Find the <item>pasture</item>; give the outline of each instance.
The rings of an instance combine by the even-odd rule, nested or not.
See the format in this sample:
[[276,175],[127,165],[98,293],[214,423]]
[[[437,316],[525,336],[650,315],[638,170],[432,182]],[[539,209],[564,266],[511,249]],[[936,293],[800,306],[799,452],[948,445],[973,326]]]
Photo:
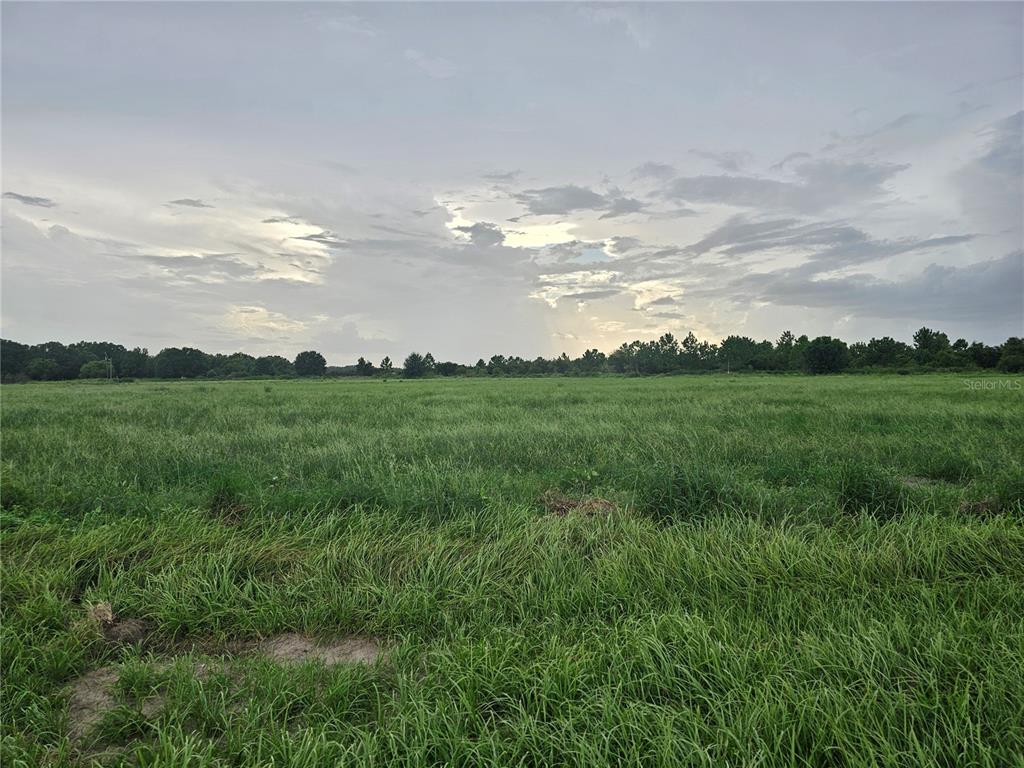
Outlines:
[[81,383],[2,387],[2,765],[224,766],[684,766],[1024,766],[1024,395],[1016,378],[932,374],[919,376],[703,376],[651,378]]

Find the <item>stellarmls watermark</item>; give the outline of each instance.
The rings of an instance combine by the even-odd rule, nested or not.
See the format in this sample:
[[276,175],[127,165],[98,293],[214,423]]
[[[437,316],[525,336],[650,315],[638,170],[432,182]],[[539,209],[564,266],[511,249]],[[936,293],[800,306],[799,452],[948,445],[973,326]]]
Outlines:
[[1024,389],[1024,385],[1020,379],[961,379],[966,388],[972,390],[1000,390],[1019,391]]

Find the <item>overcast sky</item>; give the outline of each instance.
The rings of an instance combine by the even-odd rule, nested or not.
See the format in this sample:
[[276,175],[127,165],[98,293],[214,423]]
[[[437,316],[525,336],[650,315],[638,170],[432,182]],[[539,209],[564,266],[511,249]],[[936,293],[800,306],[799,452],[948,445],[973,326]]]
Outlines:
[[33,4],[2,3],[3,336],[23,341],[102,339],[157,349],[177,345],[263,354],[319,349],[335,364],[418,351],[467,362],[496,353],[535,356],[602,348],[671,331],[716,340],[733,333],[775,339],[783,330],[855,340],[888,334],[906,340],[922,324],[993,343],[1024,333],[1023,4],[654,4],[650,5],[189,3]]

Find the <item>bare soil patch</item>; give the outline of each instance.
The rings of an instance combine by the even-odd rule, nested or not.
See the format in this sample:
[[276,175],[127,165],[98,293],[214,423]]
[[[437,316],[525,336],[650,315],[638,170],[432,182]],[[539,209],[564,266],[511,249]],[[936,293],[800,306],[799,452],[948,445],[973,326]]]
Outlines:
[[926,487],[936,485],[938,481],[926,477],[916,476],[907,476],[900,479],[903,485],[910,488],[915,488]]
[[[347,664],[373,664],[383,655],[385,648],[379,639],[371,636],[351,635],[329,640],[313,638],[300,633],[288,632],[257,640],[236,640],[225,646],[212,643],[196,643],[179,645],[149,662],[152,668],[161,671],[170,667],[179,658],[200,649],[207,654],[221,653],[221,658],[197,657],[191,663],[191,672],[198,681],[207,680],[215,670],[227,671],[234,682],[240,682],[240,670],[231,668],[230,658],[245,656],[263,656],[278,664],[287,665],[315,662],[328,666]],[[164,707],[164,697],[158,693],[139,701],[125,702],[118,699],[116,689],[120,674],[119,666],[109,665],[88,672],[71,682],[68,706],[68,733],[71,743],[77,746],[102,719],[107,712],[124,703],[134,707],[147,718],[155,717]],[[152,628],[150,622],[137,619],[117,619],[108,602],[89,607],[88,617],[97,623],[108,641],[123,644],[139,642],[147,637]]]
[[984,515],[998,512],[1000,507],[999,502],[995,499],[987,498],[977,501],[965,500],[960,505],[958,511],[962,513],[977,515]]
[[350,636],[330,641],[320,641],[298,633],[284,633],[268,638],[258,644],[257,651],[278,662],[295,664],[307,661],[317,661],[329,666],[345,663],[358,663],[373,664],[383,652],[382,644],[376,638],[361,636]]
[[68,707],[68,716],[69,738],[74,743],[80,741],[92,727],[99,723],[105,713],[116,705],[113,690],[119,676],[117,667],[107,666],[89,672],[75,680],[71,686],[71,695]]
[[618,508],[616,504],[606,499],[595,497],[572,498],[556,491],[548,491],[540,501],[549,514],[556,516],[563,517],[576,512],[585,516],[597,516],[610,514]]

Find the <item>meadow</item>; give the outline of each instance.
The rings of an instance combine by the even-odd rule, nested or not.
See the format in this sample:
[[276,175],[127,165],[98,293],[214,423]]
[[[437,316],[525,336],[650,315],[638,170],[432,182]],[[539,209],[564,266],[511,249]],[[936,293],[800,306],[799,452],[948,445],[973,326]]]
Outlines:
[[164,766],[1024,766],[1024,396],[1018,378],[933,374],[916,376],[688,376],[652,378],[70,383],[2,387],[2,683],[0,761],[4,766],[125,765]]

